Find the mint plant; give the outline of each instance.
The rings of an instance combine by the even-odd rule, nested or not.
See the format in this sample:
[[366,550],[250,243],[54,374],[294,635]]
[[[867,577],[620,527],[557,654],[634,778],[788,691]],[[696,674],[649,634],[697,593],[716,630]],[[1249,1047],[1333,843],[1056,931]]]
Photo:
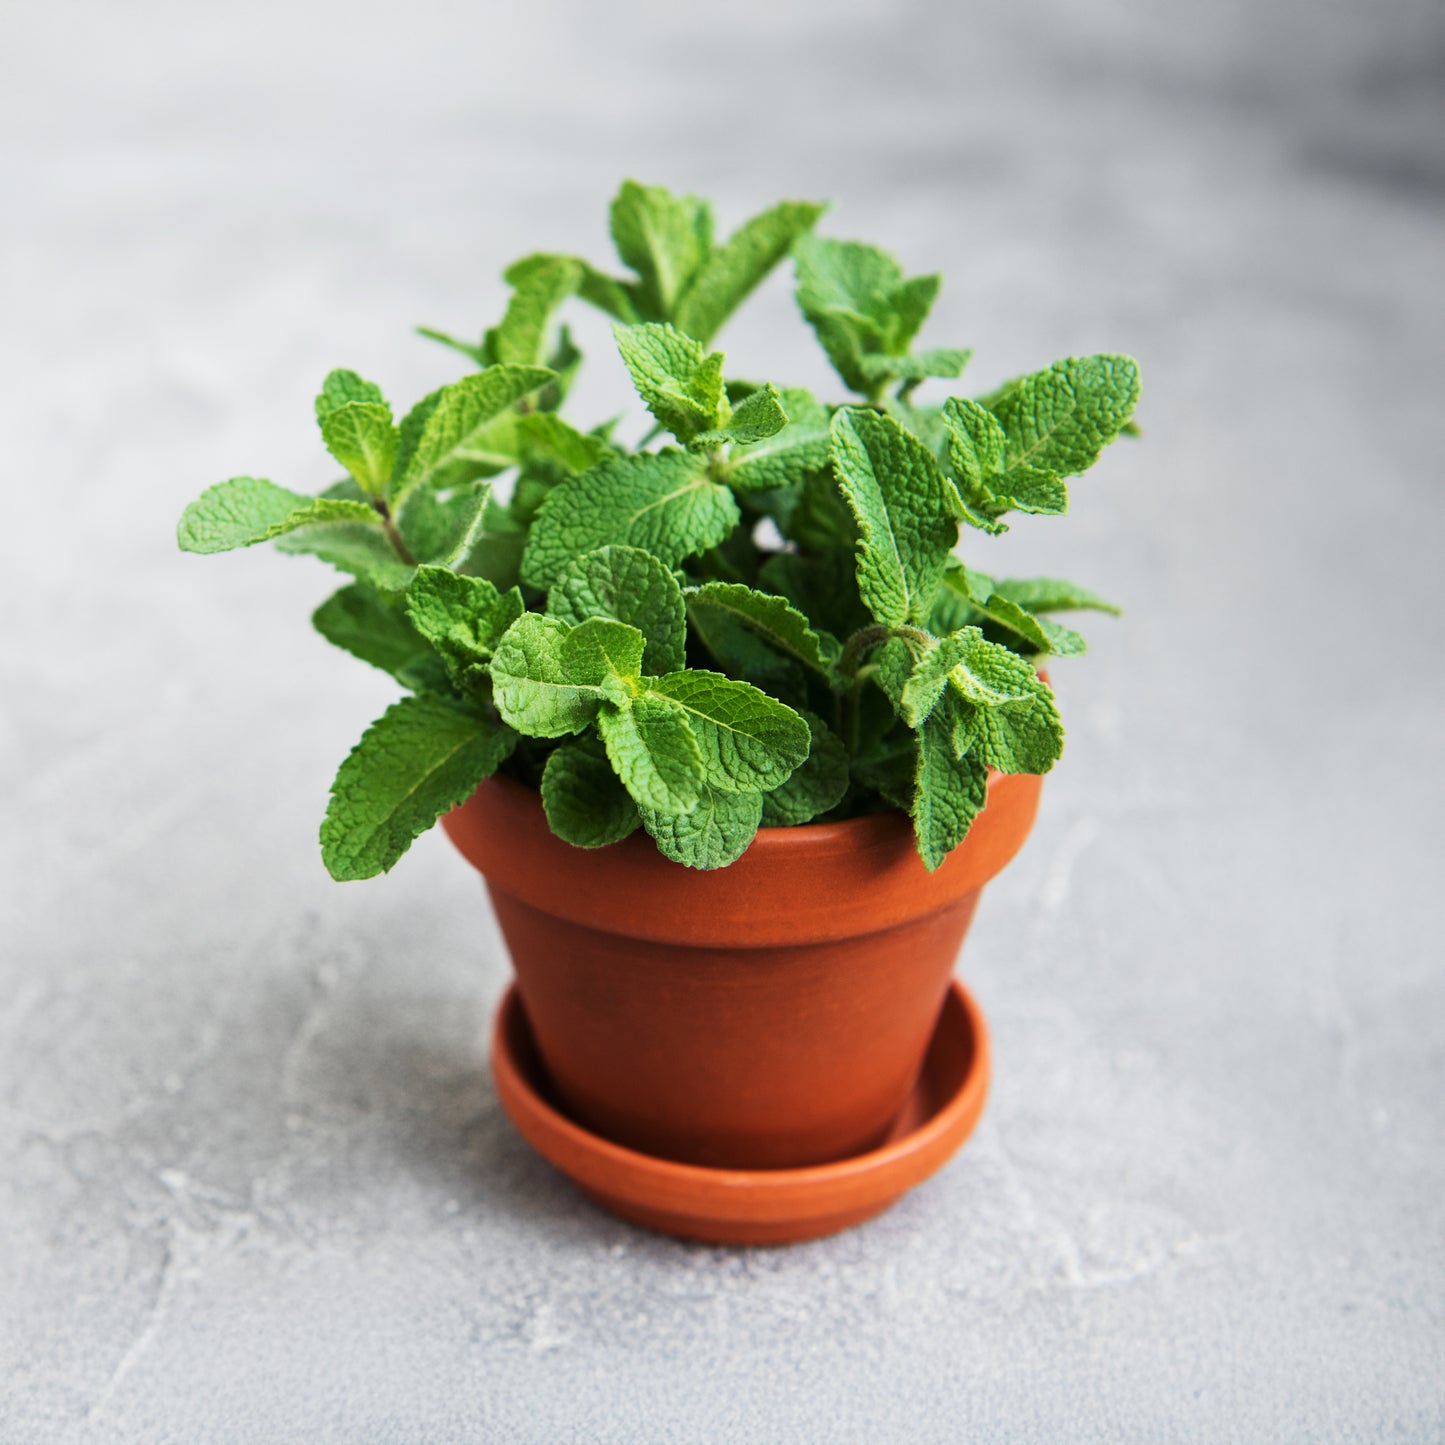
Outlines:
[[[1084,651],[1084,640],[1057,613],[1118,610],[1089,590],[1059,579],[997,579],[955,556],[961,527],[997,535],[1011,512],[1062,515],[1068,486],[1130,422],[1140,392],[1136,363],[1120,354],[1065,359],[980,397],[918,403],[922,383],[959,377],[970,351],[913,346],[941,286],[938,275],[911,278],[881,249],[812,235],[822,206],[785,201],[717,243],[707,202],[627,181],[611,206],[611,233],[627,279],[565,254],[528,255],[504,273],[513,290],[503,318],[475,343],[426,329],[475,368],[396,417],[379,387],[347,370],[332,371],[315,402],[323,443],[347,475],[317,497],[244,476],[210,488],[183,513],[180,547],[205,554],[266,542],[318,557],[353,579],[315,611],[314,626],[331,642],[392,675],[407,693],[370,726],[339,769],[321,832],[323,861],[338,880],[386,872],[421,833],[498,769],[538,791],[552,832],[580,848],[604,847],[643,827],[669,859],[704,870],[734,862],[761,826],[791,826],[896,808],[910,815],[919,853],[931,871],[961,842],[984,804],[989,771],[1047,773],[1062,753],[1063,729],[1040,663]],[[800,308],[853,400],[827,404],[800,388],[732,379],[710,339],[763,278],[791,253]],[[618,353],[653,424],[635,447],[618,440],[614,423],[582,429],[560,415],[582,357],[556,313],[575,298],[611,314]]]

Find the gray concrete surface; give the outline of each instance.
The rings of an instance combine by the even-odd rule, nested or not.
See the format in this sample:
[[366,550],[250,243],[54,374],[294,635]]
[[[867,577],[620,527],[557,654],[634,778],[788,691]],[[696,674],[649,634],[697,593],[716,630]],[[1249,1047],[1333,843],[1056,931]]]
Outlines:
[[[0,1442],[1428,1441],[1445,1438],[1445,969],[1442,965],[1441,555],[1445,555],[1445,31],[1436,5],[1097,1],[990,8],[948,5],[527,6],[93,3],[6,5],[0,71],[5,520],[0,537]],[[961,966],[996,1028],[997,1090],[974,1142],[944,1173],[868,1228],[791,1251],[712,1250],[650,1237],[591,1209],[511,1134],[485,1078],[484,1026],[508,968],[475,879],[437,836],[377,884],[331,885],[313,841],[333,767],[390,690],[306,629],[331,575],[299,558],[177,556],[174,516],[201,486],[246,469],[303,487],[329,481],[308,407],[330,365],[355,365],[404,401],[453,373],[410,325],[482,326],[498,310],[500,266],[533,245],[604,246],[604,202],[625,172],[714,194],[728,222],[784,194],[833,196],[832,232],[865,235],[950,278],[929,337],[978,346],[977,386],[1078,349],[1129,348],[1144,364],[1146,433],[1078,485],[1070,522],[1038,521],[968,555],[1014,571],[1058,570],[1120,597],[1128,619],[1092,623],[1093,656],[1057,670],[1071,738],[1030,847],[987,897]],[[781,282],[724,335],[739,369],[824,381]],[[600,418],[625,395],[619,368],[599,363],[575,414]]]

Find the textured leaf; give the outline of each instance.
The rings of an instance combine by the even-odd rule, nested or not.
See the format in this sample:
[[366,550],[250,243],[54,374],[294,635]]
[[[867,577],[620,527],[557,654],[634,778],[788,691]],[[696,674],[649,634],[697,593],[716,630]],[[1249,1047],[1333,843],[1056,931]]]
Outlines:
[[597,848],[612,844],[633,833],[641,822],[638,810],[602,749],[589,742],[561,744],[547,759],[539,788],[551,832],[576,847]]
[[1033,665],[1005,647],[988,641],[977,627],[965,627],[945,638],[919,655],[900,697],[900,712],[910,726],[917,727],[931,714],[949,684],[969,703],[988,709],[1033,700],[1040,685]]
[[400,559],[374,518],[370,523],[348,522],[303,526],[276,539],[277,549],[286,553],[312,555],[338,569],[389,593],[405,591],[416,569]]
[[1022,378],[1008,387],[991,408],[1008,437],[1008,466],[1040,468],[1063,476],[1076,475],[1092,465],[1101,451],[1131,419],[1140,391],[1138,367],[1131,357],[1109,354],[1063,359],[1047,369]]
[[828,465],[831,451],[830,415],[827,409],[816,401],[811,393],[799,388],[788,388],[780,394],[781,404],[788,418],[788,425],[765,439],[736,446],[729,456],[728,482],[738,494],[755,494],[800,483],[810,474]]
[[805,616],[782,597],[739,584],[709,583],[687,591],[686,602],[688,616],[702,641],[718,656],[709,639],[718,624],[739,626],[773,650],[829,678],[840,649],[836,639],[813,628]]
[[337,773],[321,835],[323,859],[331,875],[339,880],[364,879],[389,870],[417,837],[491,775],[515,746],[515,735],[501,725],[445,698],[422,694],[400,700],[367,730]]
[[987,800],[987,765],[972,754],[956,757],[947,718],[929,718],[918,737],[911,816],[918,850],[926,868],[934,872],[950,851],[961,843]]
[[469,358],[480,368],[488,364],[486,350],[481,346],[467,342],[444,331],[426,326],[419,326],[415,328],[417,334],[434,341]]
[[483,691],[486,685],[487,665],[504,633],[524,613],[524,602],[518,589],[503,593],[485,579],[460,575],[441,567],[421,566],[407,593],[407,613],[417,632],[431,643],[457,685],[465,691]]
[[639,629],[646,639],[642,670],[652,676],[682,669],[685,664],[686,615],[682,592],[673,573],[646,550],[624,546],[608,546],[573,559],[554,583],[548,598],[548,613],[576,626],[590,617],[610,617]]
[[672,814],[644,808],[639,809],[643,824],[663,855],[673,861],[701,870],[711,870],[729,865],[742,855],[752,841],[761,822],[764,801],[758,793],[726,793],[706,787],[694,807],[686,813]]
[[698,741],[683,712],[664,699],[643,696],[620,707],[605,709],[598,717],[599,732],[614,770],[639,808],[679,814],[696,806],[703,784],[704,760]]
[[634,298],[638,311],[648,320],[670,320],[676,304],[711,251],[712,217],[708,203],[694,196],[677,196],[662,187],[646,186],[626,180],[611,205],[610,230],[620,258],[640,277]]
[[390,477],[399,439],[398,429],[393,425],[390,408],[383,403],[352,401],[330,410],[319,421],[324,442],[331,455],[346,468],[364,491],[371,495],[380,495]]
[[675,325],[701,341],[709,342],[725,321],[789,251],[796,240],[813,226],[826,207],[810,203],[783,202],[742,224],[723,245],[710,252],[676,306]]
[[569,475],[585,471],[613,453],[613,448],[600,437],[580,432],[553,413],[537,412],[518,417],[514,423],[520,458],[526,466],[544,462]]
[[784,783],[764,795],[762,818],[763,826],[784,826],[804,824],[835,807],[846,794],[849,784],[849,756],[844,744],[814,712],[802,711],[801,715],[810,727],[811,741],[809,755]]
[[1056,473],[1027,463],[1009,463],[1007,435],[998,420],[983,407],[967,399],[954,398],[946,402],[941,415],[948,434],[948,462],[957,482],[963,520],[993,534],[1007,529],[997,518],[1012,510],[1059,516],[1068,510],[1067,486]]
[[607,685],[616,682],[634,683],[640,678],[645,642],[643,635],[637,628],[612,619],[593,617],[572,628],[561,641],[559,656],[564,678],[579,684],[602,687],[604,697],[614,692],[630,694],[632,689],[615,689]]
[[408,450],[408,419],[402,424],[402,443],[389,492],[393,506],[399,505],[411,491],[420,486],[435,485],[444,474],[449,485],[457,483],[456,467],[470,468],[472,476],[481,474],[476,468],[510,464],[511,458],[485,447],[486,428],[518,401],[551,379],[553,373],[541,367],[497,365],[458,381],[436,393],[420,427],[413,452]]
[[647,323],[634,326],[614,325],[614,335],[637,392],[656,420],[683,442],[716,426],[723,400],[722,353],[707,353],[699,342],[666,324]]
[[357,522],[380,531],[380,517],[366,502],[318,498],[296,493],[260,478],[237,477],[209,488],[185,508],[176,533],[180,549],[208,555],[271,540],[302,527]]
[[334,645],[394,676],[399,676],[431,652],[428,644],[412,625],[402,607],[387,599],[371,585],[357,582],[342,588],[325,601],[313,614],[313,624],[321,635]]
[[665,699],[681,710],[701,749],[706,779],[711,787],[725,792],[766,791],[779,785],[808,755],[810,736],[806,722],[790,708],[747,683],[705,670],[684,670],[646,681],[648,699]]
[[539,588],[550,587],[573,557],[609,545],[635,546],[651,552],[666,566],[675,567],[687,557],[722,542],[739,522],[738,508],[728,489],[710,480],[701,462],[683,451],[671,450],[610,459],[559,485],[543,504],[532,526],[522,564],[522,579]]
[[951,744],[956,754],[976,757],[984,765],[1005,773],[1047,773],[1062,754],[1064,736],[1061,721],[1050,689],[1036,677],[1033,695],[1026,701],[999,707],[971,706],[951,691],[949,701],[951,716]]
[[858,594],[854,560],[851,553],[830,552],[814,557],[791,553],[780,553],[770,557],[760,570],[758,578],[760,586],[785,597],[819,629],[825,629],[840,637],[847,636],[872,621]]
[[398,527],[411,552],[422,562],[455,568],[470,554],[483,532],[492,490],[491,482],[481,481],[462,487],[445,499],[426,489],[413,492],[397,518]]
[[564,621],[526,612],[500,638],[490,665],[494,702],[505,721],[525,735],[547,738],[579,733],[595,719],[604,697],[600,682],[579,684],[568,677],[562,646],[572,629]]
[[994,593],[1034,613],[1085,609],[1120,615],[1121,609],[1089,590],[1062,579],[1043,578],[1003,579],[994,583]]
[[908,384],[906,390],[929,378],[957,378],[974,354],[971,348],[933,348],[905,356],[864,355],[858,359],[861,373],[873,383],[885,386],[895,381]]
[[[966,603],[966,616],[959,626],[985,621],[1006,634],[1005,639],[1015,650],[1060,655],[1079,655],[1087,650],[1085,641],[1079,633],[1045,618],[1037,617],[1014,601],[999,593],[992,578],[952,559],[944,578],[945,587],[954,592]],[[937,601],[934,616],[938,616]]]
[[323,421],[326,415],[342,406],[352,403],[378,404],[385,407],[390,420],[390,409],[379,386],[362,378],[352,370],[336,369],[329,373],[315,401],[315,410],[318,422]]
[[787,425],[788,417],[777,390],[769,383],[746,396],[735,407],[730,418],[720,426],[698,434],[688,443],[694,450],[707,449],[723,445],[754,443],[776,435]]
[[839,487],[858,521],[860,535],[857,569],[860,594],[876,620],[889,625],[926,620],[946,559],[957,538],[957,525],[943,477],[933,456],[921,442],[890,417],[862,408],[849,408],[839,412],[833,422],[833,457]]
[[510,266],[505,277],[514,290],[502,322],[486,334],[487,353],[495,363],[535,367],[544,363],[546,328],[552,314],[559,305],[576,291],[582,275],[582,265],[571,257],[539,254],[528,257]]

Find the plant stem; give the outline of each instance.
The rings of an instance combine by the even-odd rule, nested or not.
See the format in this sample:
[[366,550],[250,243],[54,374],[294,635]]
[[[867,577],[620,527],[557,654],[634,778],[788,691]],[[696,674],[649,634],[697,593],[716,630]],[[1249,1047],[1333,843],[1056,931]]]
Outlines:
[[382,498],[372,497],[372,506],[380,516],[384,533],[399,559],[407,566],[417,566],[417,561],[400,534],[388,505]]

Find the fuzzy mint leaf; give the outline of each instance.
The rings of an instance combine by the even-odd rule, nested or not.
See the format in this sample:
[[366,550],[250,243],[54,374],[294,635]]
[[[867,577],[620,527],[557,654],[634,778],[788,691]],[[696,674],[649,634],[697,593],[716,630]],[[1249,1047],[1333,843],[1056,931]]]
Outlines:
[[357,582],[340,589],[318,607],[311,618],[317,631],[331,643],[395,677],[416,677],[418,663],[432,655],[429,645],[411,624],[403,608],[368,584]]
[[1002,596],[1033,613],[1088,609],[1119,616],[1122,609],[1089,590],[1078,585],[1061,579],[1043,578],[1003,579],[993,583],[995,595]]
[[831,447],[830,414],[807,390],[789,387],[780,394],[781,405],[788,419],[788,425],[765,439],[736,445],[730,454],[727,476],[728,484],[739,494],[755,494],[800,484],[810,474],[828,465]]
[[596,682],[579,683],[569,677],[562,646],[572,629],[563,621],[528,612],[517,619],[498,642],[490,664],[494,702],[505,721],[520,732],[533,737],[560,737],[580,732],[594,720],[603,701],[602,687]]
[[185,508],[177,529],[177,541],[182,550],[208,555],[272,540],[298,529],[356,522],[375,529],[380,537],[381,520],[373,508],[366,502],[312,497],[285,489],[263,478],[237,477],[209,488]]
[[445,499],[430,490],[413,492],[397,518],[398,527],[406,544],[419,561],[455,569],[469,556],[483,533],[492,491],[491,482],[480,481],[460,488]]
[[385,407],[390,418],[390,408],[380,387],[364,379],[354,371],[343,369],[335,369],[328,374],[315,401],[315,411],[318,422],[322,422],[329,413],[347,404],[356,403],[376,404]]
[[524,258],[508,268],[504,278],[514,289],[501,324],[487,332],[484,343],[486,353],[494,363],[534,366],[542,365],[546,359],[545,342],[547,325],[558,306],[576,291],[582,272],[581,263],[570,257],[539,254]]
[[564,743],[548,756],[539,788],[551,832],[577,847],[598,848],[620,841],[637,829],[641,821],[637,808],[602,748],[591,742]]
[[1068,511],[1067,485],[1054,471],[1022,461],[1010,461],[1007,434],[998,419],[978,403],[957,397],[946,402],[941,415],[947,432],[949,465],[957,481],[961,518],[972,525],[994,534],[1008,529],[998,519],[1010,510],[1057,516]]
[[666,699],[646,694],[603,709],[597,718],[598,730],[612,766],[638,807],[670,813],[686,812],[695,806],[702,791],[705,774],[705,760],[696,735],[683,712]]
[[786,427],[789,419],[777,390],[769,383],[747,395],[734,408],[730,417],[719,426],[699,434],[688,443],[693,450],[709,449],[723,445],[755,443],[776,435]]
[[943,718],[929,718],[923,725],[918,741],[910,813],[918,849],[927,871],[936,871],[950,851],[961,843],[987,800],[987,765],[971,753],[960,757],[955,754],[949,722]]
[[710,206],[698,197],[675,195],[661,186],[644,186],[632,180],[624,182],[610,209],[610,231],[620,259],[638,275],[638,284],[631,289],[631,300],[645,320],[671,320],[677,303],[711,252],[713,224]]
[[677,304],[674,322],[679,328],[706,344],[753,290],[791,249],[796,240],[813,226],[826,207],[810,203],[783,202],[744,223],[723,244],[710,252]]
[[441,567],[421,566],[407,592],[407,614],[416,631],[434,647],[458,687],[467,692],[485,694],[487,666],[501,638],[525,610],[521,593],[514,588],[503,594],[490,582],[481,578],[463,576]]
[[763,797],[756,793],[727,793],[705,787],[695,805],[684,813],[667,813],[644,807],[638,808],[643,824],[662,854],[672,861],[700,870],[710,870],[728,866],[743,854],[754,838],[762,819]]
[[626,545],[648,550],[667,568],[724,541],[741,519],[729,489],[710,480],[702,462],[685,452],[669,449],[659,452],[612,458],[560,484],[542,505],[532,525],[522,563],[522,578],[532,586],[548,589],[576,556],[609,545]]
[[594,434],[580,432],[554,413],[534,412],[518,416],[514,424],[519,457],[524,467],[535,467],[539,464],[553,467],[567,475],[575,475],[587,470],[614,453],[614,449],[602,438]]
[[940,711],[950,717],[951,744],[956,755],[976,757],[984,765],[1005,773],[1043,774],[1050,771],[1063,752],[1063,728],[1051,690],[1036,677],[1034,694],[1028,702],[998,707],[984,707],[967,703],[956,691],[950,690],[947,707]]
[[368,495],[381,495],[390,476],[398,446],[399,432],[393,424],[390,408],[383,403],[352,401],[327,412],[319,424],[327,450],[351,475]]
[[608,546],[582,555],[569,563],[553,585],[548,598],[548,613],[575,626],[592,617],[612,618],[637,628],[647,640],[641,666],[648,675],[657,675],[682,669],[685,664],[686,616],[682,591],[673,573],[646,550],[624,546]]
[[723,792],[763,792],[780,785],[809,754],[810,736],[807,725],[795,711],[747,683],[704,670],[685,670],[645,681],[647,699],[664,700],[680,710],[700,746],[706,780],[711,787]]
[[707,353],[701,343],[663,323],[646,323],[633,326],[613,326],[614,336],[638,394],[657,421],[684,443],[717,426],[723,403],[722,352]]
[[[554,373],[542,367],[497,365],[445,387],[421,404],[427,408],[415,433],[415,449],[408,449],[410,416],[403,424],[397,466],[387,493],[394,509],[417,487],[435,485],[444,476],[450,485],[512,463],[513,457],[488,446],[487,428],[509,412],[515,403],[550,380]],[[458,470],[471,473],[467,478],[458,477]]]
[[438,696],[424,694],[401,699],[369,728],[338,771],[321,831],[323,862],[336,880],[364,879],[390,870],[418,835],[431,827],[438,817],[466,799],[512,751],[516,736],[508,729],[464,706]]
[[807,618],[783,597],[738,584],[714,582],[687,591],[686,602],[688,617],[701,640],[722,661],[730,651],[725,639],[739,629],[771,650],[806,667],[829,679],[841,648],[834,637],[814,629]]
[[1092,465],[1102,450],[1130,421],[1140,394],[1138,366],[1131,356],[1100,354],[1081,358],[1068,358],[1010,384],[990,408],[1008,437],[1007,468],[1028,467],[1046,470],[1061,476],[1077,475]]
[[946,483],[931,452],[892,418],[863,408],[846,408],[835,416],[832,429],[834,466],[840,490],[857,520],[859,531],[857,570],[859,592],[877,622],[892,626],[925,621],[950,551],[957,539],[957,527]]
[[900,713],[909,726],[917,728],[930,716],[949,684],[970,704],[987,709],[1031,703],[1041,685],[1032,665],[1007,648],[988,641],[977,627],[965,627],[927,648],[916,660],[899,699]]
[[1021,644],[1014,650],[1059,655],[1079,655],[1087,650],[1085,640],[1078,632],[1045,618],[1037,617],[1016,602],[998,592],[993,579],[953,559],[943,579],[945,588],[960,598],[969,622],[986,620]]
[[300,527],[277,538],[275,544],[278,550],[286,553],[311,555],[385,593],[398,593],[406,589],[415,573],[414,566],[401,560],[377,522],[331,522]]
[[848,791],[850,773],[848,752],[842,742],[814,712],[802,711],[801,715],[810,727],[811,741],[808,757],[783,784],[767,793],[763,798],[762,826],[788,826],[804,824],[835,807]]

